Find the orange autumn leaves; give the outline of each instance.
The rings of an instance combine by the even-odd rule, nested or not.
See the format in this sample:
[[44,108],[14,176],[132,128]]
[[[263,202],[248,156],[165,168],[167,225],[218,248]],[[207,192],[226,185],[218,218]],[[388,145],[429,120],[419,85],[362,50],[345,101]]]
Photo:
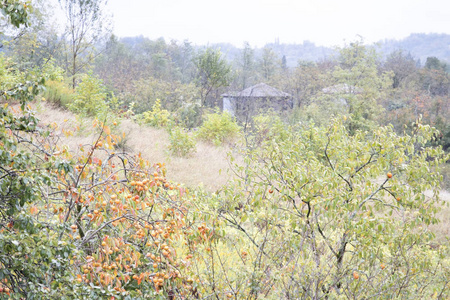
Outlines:
[[[140,290],[153,290],[157,292],[169,292],[175,288],[182,293],[190,288],[185,265],[178,256],[175,242],[185,238],[184,232],[188,207],[186,190],[170,182],[165,176],[164,164],[151,164],[139,155],[131,156],[125,153],[115,153],[114,144],[121,139],[112,133],[108,127],[104,126],[100,130],[100,135],[93,145],[81,145],[76,156],[65,151],[61,158],[70,160],[74,167],[67,172],[59,171],[54,173],[54,178],[62,192],[61,201],[49,204],[44,207],[53,207],[53,213],[61,223],[67,224],[66,237],[75,242],[81,253],[71,260],[74,267],[75,278],[80,285],[96,286],[106,291],[114,291],[118,293],[140,293]],[[38,213],[38,208],[34,207],[29,209],[33,213]]]

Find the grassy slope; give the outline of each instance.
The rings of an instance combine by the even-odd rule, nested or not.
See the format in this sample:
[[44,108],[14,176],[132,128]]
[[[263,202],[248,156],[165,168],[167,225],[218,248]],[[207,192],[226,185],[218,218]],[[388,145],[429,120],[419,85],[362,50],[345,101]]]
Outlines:
[[[177,183],[181,183],[189,187],[203,186],[207,191],[214,191],[221,188],[227,181],[230,177],[229,166],[227,158],[228,147],[216,147],[205,143],[197,142],[197,151],[189,158],[172,157],[167,150],[169,145],[168,134],[164,129],[158,129],[146,126],[141,126],[130,120],[121,120],[117,126],[112,126],[113,119],[108,121],[107,125],[112,127],[115,132],[120,134],[125,133],[126,137],[126,141],[125,146],[128,151],[136,154],[140,152],[144,158],[154,163],[165,163],[169,178]],[[64,138],[63,143],[67,145],[71,151],[76,151],[78,144],[91,143],[96,137],[91,129],[91,120],[81,120],[68,111],[57,108],[45,103],[40,103],[36,109],[38,117],[43,125],[55,123],[61,128],[68,127],[80,126],[81,132],[68,138]]]
[[[189,187],[195,187],[202,185],[207,191],[215,191],[223,186],[229,179],[231,175],[227,158],[228,147],[217,147],[203,143],[197,143],[197,151],[191,158],[180,158],[170,156],[167,152],[169,143],[168,138],[168,133],[163,129],[157,129],[146,126],[140,126],[130,120],[122,120],[115,130],[121,133],[125,133],[127,137],[126,147],[134,153],[141,153],[143,157],[154,163],[165,163],[168,173],[168,178],[178,183],[181,183]],[[73,114],[67,111],[56,108],[42,102],[37,108],[37,116],[41,121],[42,125],[47,124],[55,123],[62,127],[68,127],[76,125],[80,125],[81,121]],[[68,145],[69,149],[75,150],[79,144],[88,143],[92,143],[96,136],[89,132],[91,121],[83,120],[81,126],[81,134],[65,138],[62,142]],[[430,226],[430,230],[436,233],[438,242],[450,237],[450,208],[448,205],[443,207],[442,211],[438,213],[438,218],[442,221],[437,225]],[[450,193],[447,191],[442,191],[440,198],[450,204]],[[114,121],[110,119],[110,124]]]

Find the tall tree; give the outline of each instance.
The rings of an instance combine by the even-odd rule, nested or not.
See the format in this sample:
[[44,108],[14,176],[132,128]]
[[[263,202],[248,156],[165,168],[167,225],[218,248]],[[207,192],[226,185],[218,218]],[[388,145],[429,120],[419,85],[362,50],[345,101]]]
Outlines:
[[280,63],[279,59],[273,49],[267,46],[263,48],[262,56],[259,63],[259,67],[261,74],[261,76],[266,82],[271,80],[276,73],[277,71],[280,67]]
[[448,96],[450,92],[450,80],[449,73],[445,72],[447,67],[445,63],[441,62],[438,58],[434,57],[428,57],[426,61],[425,68],[422,69],[420,73],[420,79],[422,87],[427,93],[433,96]]
[[335,92],[331,94],[345,100],[349,114],[353,115],[352,119],[349,123],[349,128],[352,133],[357,129],[367,129],[377,124],[377,118],[383,109],[379,102],[386,96],[392,84],[392,72],[385,72],[380,74],[377,67],[378,61],[378,57],[375,49],[365,46],[362,41],[357,41],[340,50],[339,66],[335,67],[333,72],[333,76],[337,84],[331,89]]
[[102,39],[109,36],[110,32],[110,26],[108,18],[102,11],[108,0],[59,0],[61,6],[65,13],[67,22],[65,31],[66,47],[64,61],[66,72],[72,79],[72,85],[74,89],[77,81],[77,75],[84,70],[92,62],[99,52],[96,47]]
[[240,89],[244,89],[253,84],[252,77],[254,77],[255,63],[254,51],[248,42],[244,42],[244,46],[240,53],[238,63],[239,69],[239,82],[238,84]]
[[208,48],[201,52],[194,58],[194,62],[197,68],[197,81],[201,91],[202,106],[208,105],[207,99],[211,92],[221,87],[224,87],[229,85],[231,78],[231,67],[222,56],[221,51],[212,48]]
[[393,82],[393,88],[396,88],[407,85],[412,79],[417,72],[416,62],[410,54],[405,55],[402,50],[398,50],[391,53],[388,57],[384,65],[384,70],[388,71],[392,71],[394,73]]
[[133,53],[132,49],[117,39],[118,38],[112,34],[106,46],[106,50],[97,58],[95,66],[95,71],[110,89],[119,94],[129,92],[132,90],[133,81],[141,78],[144,76],[145,72],[141,62],[139,61],[138,56]]

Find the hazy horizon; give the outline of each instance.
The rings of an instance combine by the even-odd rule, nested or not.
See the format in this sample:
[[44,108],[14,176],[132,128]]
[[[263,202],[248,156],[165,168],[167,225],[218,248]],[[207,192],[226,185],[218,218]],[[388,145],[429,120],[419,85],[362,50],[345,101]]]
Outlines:
[[[244,42],[249,42],[252,47],[260,47],[278,40],[280,44],[302,44],[306,41],[325,47],[342,46],[362,37],[365,43],[370,44],[385,40],[401,40],[413,34],[450,34],[450,0],[399,0],[395,1],[381,0],[377,2],[364,3],[357,0],[343,0],[339,2],[331,0],[301,1],[289,0],[231,0],[224,2],[209,0],[193,0],[189,1],[175,0],[158,1],[154,0],[109,0],[105,12],[112,16],[113,32],[117,37],[133,37],[142,36],[152,39],[163,37],[166,41],[174,40],[181,41],[187,40],[196,45],[204,45],[222,43],[228,43],[240,49]],[[62,25],[64,17],[62,12],[55,11],[57,22]],[[56,4],[58,0],[49,0]]]
[[281,43],[298,44],[309,41],[318,46],[339,46],[355,40],[360,36],[369,44],[388,39],[400,40],[414,33],[423,33],[450,34],[450,1],[438,0],[403,0],[393,1],[381,0],[375,3],[365,3],[355,0],[345,0],[338,2],[332,0],[304,1],[282,0],[230,0],[226,2],[207,0],[193,0],[188,2],[180,0],[157,1],[131,0],[124,5],[123,0],[109,0],[108,9],[113,16],[114,34],[121,37],[143,36],[152,39],[162,37],[167,40],[174,39],[178,41],[188,40],[197,45],[203,45],[221,43],[229,43],[240,48],[246,40],[252,46],[260,47],[277,40]]

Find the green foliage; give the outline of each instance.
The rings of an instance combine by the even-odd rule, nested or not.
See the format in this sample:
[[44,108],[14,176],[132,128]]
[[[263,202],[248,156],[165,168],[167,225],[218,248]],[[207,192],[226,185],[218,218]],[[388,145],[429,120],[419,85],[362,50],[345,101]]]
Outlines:
[[437,57],[427,57],[426,63],[425,64],[425,68],[430,69],[446,71],[446,69],[447,67],[445,63],[440,61]]
[[169,129],[169,143],[170,141],[169,149],[170,153],[175,156],[186,157],[190,156],[194,152],[196,147],[196,143],[194,138],[181,127],[176,126]]
[[171,124],[172,120],[170,112],[166,110],[161,108],[161,102],[158,98],[153,106],[151,111],[147,111],[143,113],[139,116],[139,118],[142,122],[151,126],[159,128],[161,127],[165,127]]
[[263,80],[267,82],[268,81],[272,80],[273,78],[280,69],[281,67],[281,61],[277,56],[273,49],[267,46],[262,49],[262,56],[259,63],[259,67],[261,74]]
[[[10,299],[20,299],[21,295],[26,295],[28,299],[46,299],[58,297],[62,295],[68,296],[67,286],[71,285],[70,278],[70,263],[71,259],[76,252],[73,244],[65,242],[59,241],[55,233],[43,227],[33,223],[32,219],[15,219],[15,224],[13,228],[0,234],[0,249],[2,249],[0,256],[0,262],[2,269],[0,273],[0,280],[7,279],[14,288],[14,293]],[[18,218],[23,218],[23,213]],[[26,279],[27,281],[22,281],[19,279]]]
[[182,127],[191,129],[200,126],[200,125],[202,121],[202,113],[201,106],[197,104],[194,104],[188,103],[186,104],[181,106],[176,112],[176,119],[177,121]]
[[75,96],[73,91],[65,82],[57,80],[56,81],[52,80],[48,80],[46,83],[46,88],[43,93],[43,97],[50,102],[62,107],[69,108]]
[[[208,287],[203,286],[205,295],[220,291],[235,294],[239,291],[239,298],[266,299],[359,298],[391,299],[398,296],[402,299],[426,298],[432,295],[448,298],[448,280],[450,273],[450,262],[446,257],[449,247],[432,248],[428,246],[433,240],[433,234],[429,232],[427,225],[438,223],[435,214],[443,203],[439,201],[440,175],[435,167],[449,158],[442,150],[426,146],[436,133],[434,129],[417,123],[412,135],[398,136],[391,127],[380,127],[368,133],[360,131],[349,134],[346,121],[335,118],[328,127],[309,126],[290,128],[287,139],[267,139],[258,147],[245,148],[244,162],[235,165],[235,171],[240,177],[215,196],[200,196],[202,214],[214,220],[215,241],[210,244],[212,254],[198,264],[215,272],[215,277],[199,274],[210,281]],[[425,190],[433,190],[433,197],[424,196]],[[230,257],[231,252],[237,253],[235,258]],[[231,280],[236,286],[227,285]],[[228,263],[233,266],[230,272]]]
[[216,50],[212,48],[208,48],[200,53],[195,57],[194,62],[197,68],[198,75],[197,80],[199,86],[201,90],[201,97],[203,106],[207,104],[206,100],[209,94],[214,90],[221,87],[228,86],[231,80],[231,67],[222,57],[220,50]]
[[151,77],[150,78],[137,80],[133,82],[133,91],[125,93],[121,96],[125,99],[127,104],[134,102],[134,105],[133,109],[136,114],[140,114],[151,109],[155,102],[159,99],[164,108],[170,111],[174,111],[181,106],[194,103],[200,98],[198,88],[193,84],[184,84],[177,81],[171,82]]
[[[351,121],[347,123],[351,132],[361,129],[364,130],[370,130],[374,128],[379,124],[380,116],[384,110],[382,103],[389,94],[392,87],[392,83],[393,73],[389,71],[379,72],[378,67],[378,56],[374,49],[364,45],[362,41],[358,41],[340,49],[339,64],[333,67],[325,74],[304,74],[300,72],[301,78],[308,75],[305,79],[309,81],[309,76],[313,76],[314,81],[305,85],[307,94],[311,88],[314,92],[309,100],[306,98],[307,105],[302,112],[307,119],[311,119],[317,124],[329,124],[330,116],[343,114],[348,115],[352,115]],[[326,87],[323,86],[324,82],[328,84]]]
[[107,108],[106,99],[107,96],[105,88],[101,80],[91,74],[85,74],[82,78],[82,80],[75,90],[74,100],[69,106],[70,109],[78,113],[81,113],[90,116],[97,116],[106,113]]
[[[48,133],[39,131],[37,125],[38,121],[35,117],[27,104],[41,92],[44,82],[42,78],[31,82],[32,74],[24,74],[16,73],[6,67],[2,58],[0,68],[0,76],[5,80],[0,87],[0,100],[17,101],[21,103],[21,110],[15,113],[5,104],[0,109],[0,178],[0,286],[5,294],[0,295],[2,297],[7,295],[14,299],[24,298],[45,299],[60,294],[59,286],[69,282],[67,268],[69,264],[67,257],[72,254],[74,247],[65,243],[61,243],[53,234],[48,231],[48,224],[44,225],[38,222],[28,213],[28,209],[42,198],[42,190],[48,188],[52,181],[49,172],[55,167],[48,159],[47,153],[40,143],[48,137]],[[53,284],[55,294],[49,294],[45,287]]]
[[12,62],[2,54],[0,54],[0,87],[2,90],[6,90],[10,88],[15,85],[18,81],[17,75],[10,71],[11,66]]
[[447,164],[443,165],[441,170],[443,178],[442,183],[442,188],[448,191],[450,190],[450,163],[445,163]]
[[218,146],[224,143],[233,141],[237,136],[241,129],[230,114],[226,112],[221,113],[217,112],[215,113],[211,113],[206,115],[205,120],[202,125],[199,129],[197,135],[198,138],[212,143],[217,146]]
[[265,114],[262,114],[254,117],[253,120],[252,133],[254,141],[258,146],[270,140],[278,140],[283,141],[289,138],[288,125],[284,124],[280,117],[275,115],[274,113],[269,113]]
[[58,66],[56,61],[54,59],[50,59],[42,68],[43,77],[44,76],[45,76],[47,80],[55,81],[59,81],[60,82],[64,81],[64,70],[60,67]]
[[359,129],[371,129],[378,124],[377,120],[383,109],[379,101],[385,97],[388,90],[392,85],[392,80],[393,76],[392,72],[379,73],[377,67],[377,55],[374,49],[364,46],[362,42],[355,42],[340,50],[340,65],[334,69],[333,75],[338,85],[334,86],[331,94],[335,99],[344,100],[348,108],[348,113],[354,115],[348,126],[351,131]]
[[1,0],[0,4],[1,8],[0,9],[3,15],[7,17],[9,22],[13,25],[18,28],[22,25],[28,26],[29,18],[29,10],[31,7],[29,1],[7,0]]

